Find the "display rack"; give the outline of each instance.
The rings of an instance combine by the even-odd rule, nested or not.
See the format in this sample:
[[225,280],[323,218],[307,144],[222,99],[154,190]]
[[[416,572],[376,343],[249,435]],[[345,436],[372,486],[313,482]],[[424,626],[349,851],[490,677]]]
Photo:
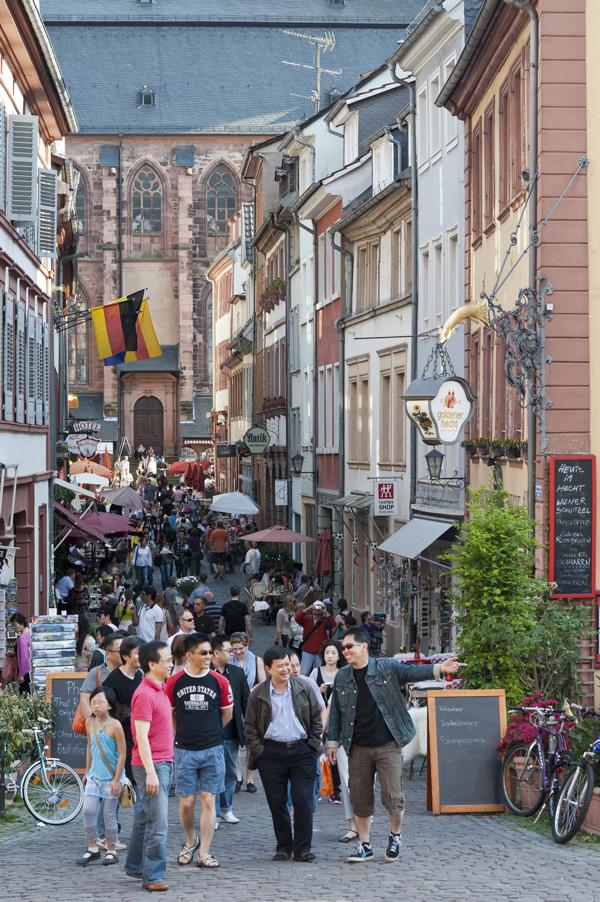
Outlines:
[[32,635],[31,650],[32,681],[34,689],[45,691],[47,673],[75,672],[78,615],[39,615],[32,618],[31,627]]

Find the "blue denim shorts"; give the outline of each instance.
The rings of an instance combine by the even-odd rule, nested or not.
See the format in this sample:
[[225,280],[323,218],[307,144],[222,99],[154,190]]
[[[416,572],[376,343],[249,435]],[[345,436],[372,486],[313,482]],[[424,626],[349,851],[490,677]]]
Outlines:
[[218,794],[224,791],[225,767],[225,762],[223,746],[219,745],[205,750],[190,750],[175,748],[175,790],[178,797],[194,795],[201,791]]

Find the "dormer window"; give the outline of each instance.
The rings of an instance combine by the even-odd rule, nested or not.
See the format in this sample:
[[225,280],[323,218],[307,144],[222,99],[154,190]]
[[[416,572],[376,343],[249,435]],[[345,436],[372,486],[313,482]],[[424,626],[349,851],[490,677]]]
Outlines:
[[142,108],[151,108],[156,105],[155,92],[146,85],[144,85],[142,89],[139,93],[139,106]]
[[344,163],[347,165],[354,161],[358,156],[358,113],[356,112],[348,118],[344,124]]
[[346,5],[346,0],[330,0],[331,4],[331,6],[336,7],[345,7]]

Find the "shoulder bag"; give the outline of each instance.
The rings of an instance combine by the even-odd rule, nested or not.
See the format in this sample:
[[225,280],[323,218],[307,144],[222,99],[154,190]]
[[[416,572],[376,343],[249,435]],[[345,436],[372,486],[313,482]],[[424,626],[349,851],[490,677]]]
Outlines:
[[[124,776],[119,797],[119,803],[121,808],[132,808],[136,800],[136,794],[132,784],[128,778]],[[104,763],[108,771],[111,772],[114,780],[116,771],[110,765],[102,748],[101,744],[98,740],[98,729],[95,719],[92,719],[92,726],[95,732],[97,748]]]

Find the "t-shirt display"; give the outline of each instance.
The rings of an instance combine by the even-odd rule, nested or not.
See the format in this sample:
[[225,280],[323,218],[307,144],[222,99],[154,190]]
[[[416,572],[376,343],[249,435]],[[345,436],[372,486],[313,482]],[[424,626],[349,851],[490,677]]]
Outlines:
[[233,693],[228,679],[218,672],[210,670],[201,676],[193,676],[185,669],[170,677],[167,683],[167,694],[174,711],[176,728],[175,739],[175,747],[190,750],[203,750],[222,744],[222,735],[221,712],[233,706]]

